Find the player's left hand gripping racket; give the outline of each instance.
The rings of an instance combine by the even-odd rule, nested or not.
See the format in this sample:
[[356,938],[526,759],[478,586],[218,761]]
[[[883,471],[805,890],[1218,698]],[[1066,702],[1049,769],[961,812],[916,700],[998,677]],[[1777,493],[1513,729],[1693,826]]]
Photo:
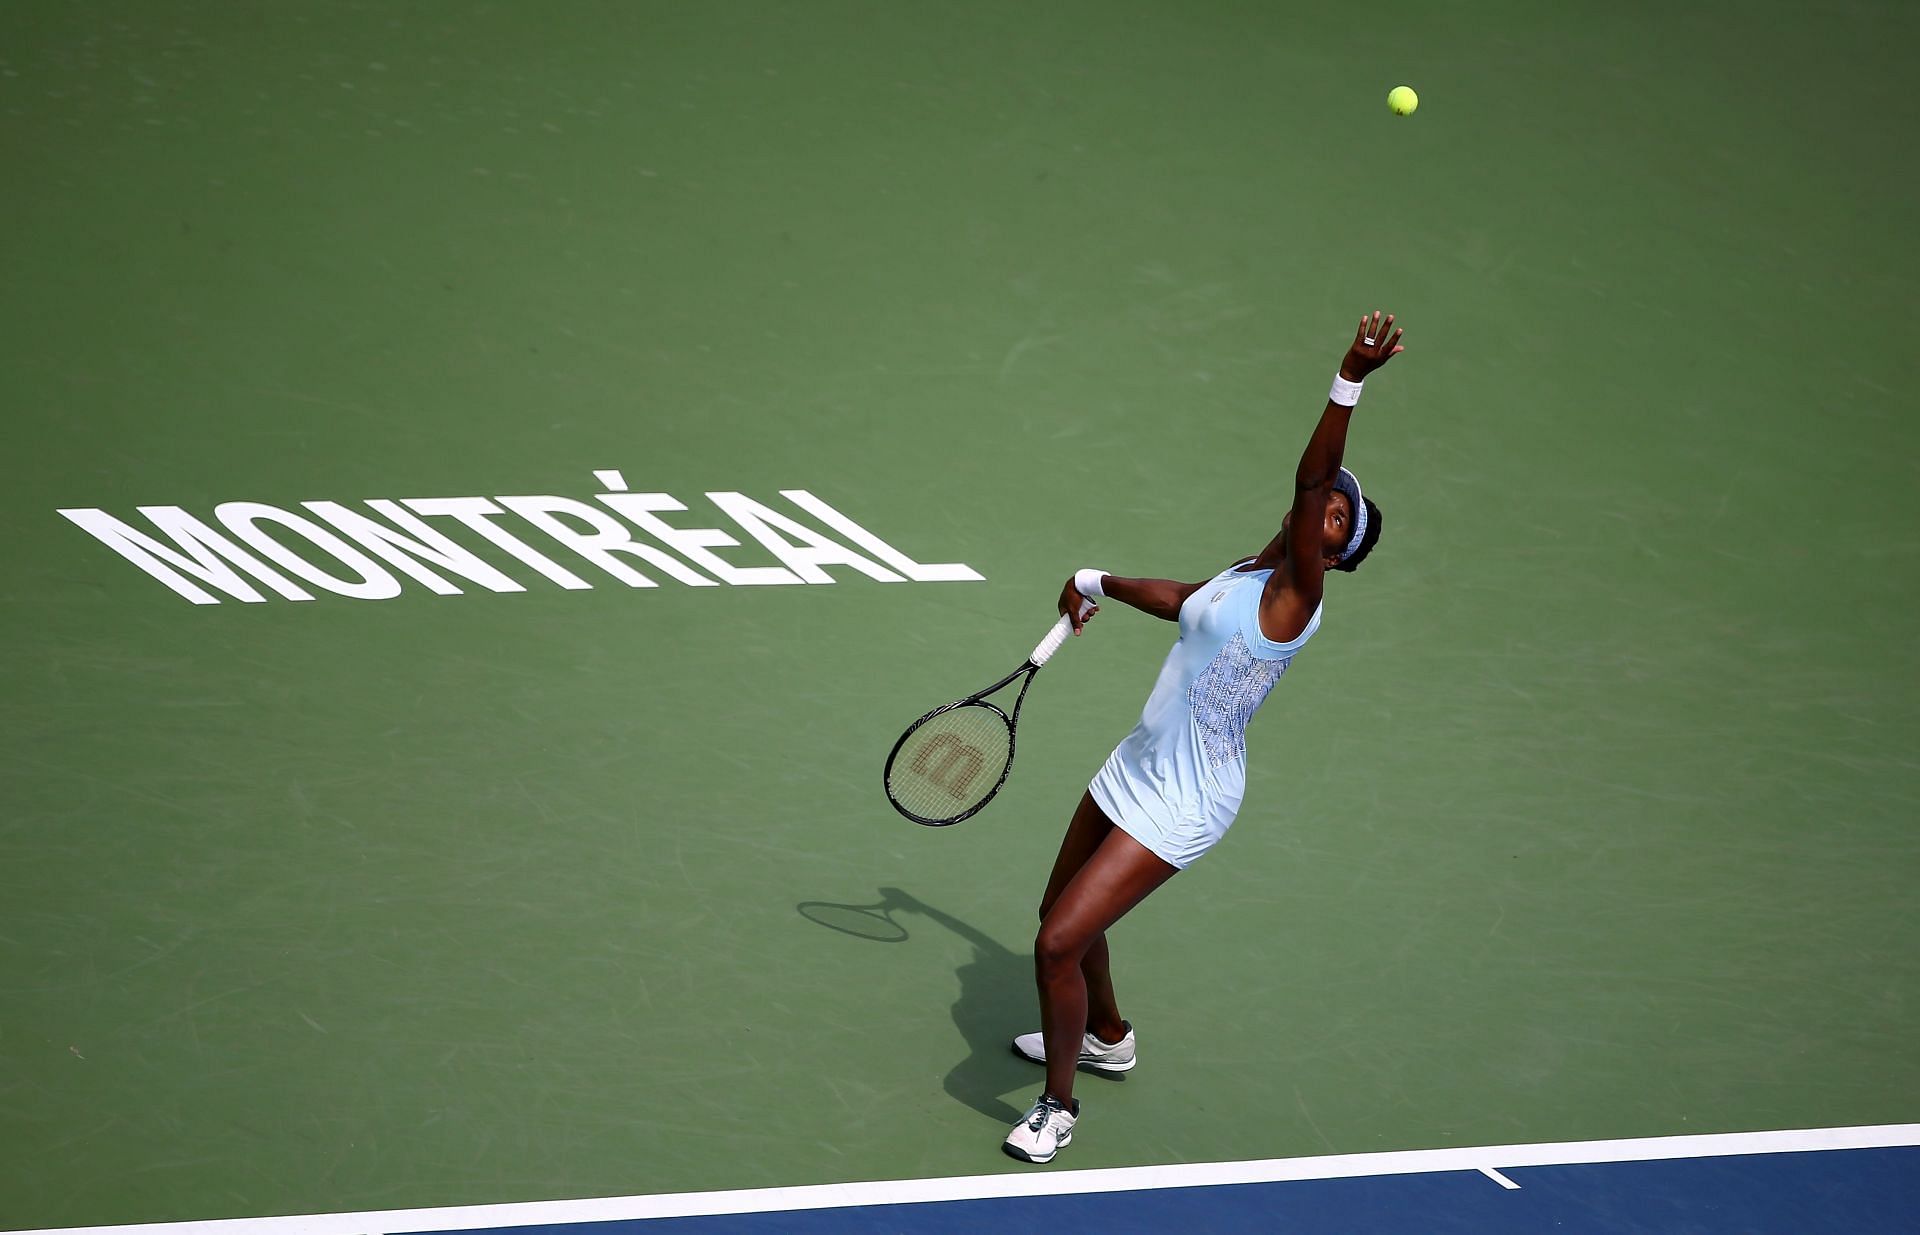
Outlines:
[[[988,688],[931,711],[912,724],[894,745],[886,761],[884,780],[888,801],[901,815],[925,826],[946,826],[966,820],[987,805],[1004,784],[1014,759],[1016,726],[1024,699],[1035,675],[1072,633],[1071,621],[1063,614],[1020,667]],[[1022,683],[1010,714],[987,698],[1018,680]]]

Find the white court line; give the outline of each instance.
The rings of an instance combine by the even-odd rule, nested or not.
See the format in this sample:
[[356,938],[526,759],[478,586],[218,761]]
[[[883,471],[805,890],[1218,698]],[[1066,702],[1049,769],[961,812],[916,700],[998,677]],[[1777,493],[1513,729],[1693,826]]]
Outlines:
[[1491,1167],[1480,1167],[1478,1172],[1507,1190],[1520,1190],[1520,1185],[1514,1182],[1498,1170]]
[[[1701,1158],[1738,1155],[1920,1146],[1920,1124],[1889,1125],[1384,1152],[1249,1161],[1007,1174],[384,1211],[60,1228],[67,1235],[402,1235],[419,1232],[914,1203],[1479,1170],[1498,1178],[1498,1168]],[[49,1229],[0,1235],[50,1235]]]

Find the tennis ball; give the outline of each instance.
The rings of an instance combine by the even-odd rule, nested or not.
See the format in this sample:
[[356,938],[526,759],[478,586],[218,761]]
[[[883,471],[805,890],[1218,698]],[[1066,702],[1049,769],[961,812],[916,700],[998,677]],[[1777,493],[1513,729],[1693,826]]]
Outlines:
[[1418,107],[1418,96],[1410,86],[1402,85],[1394,88],[1389,92],[1388,101],[1390,110],[1397,115],[1411,115]]

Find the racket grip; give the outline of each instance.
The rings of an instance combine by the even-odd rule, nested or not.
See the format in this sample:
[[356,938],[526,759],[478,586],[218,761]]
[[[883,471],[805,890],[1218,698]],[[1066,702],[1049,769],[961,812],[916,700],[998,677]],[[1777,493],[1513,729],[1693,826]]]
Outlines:
[[[1045,664],[1059,649],[1072,634],[1072,622],[1063,613],[1029,656],[1029,662],[1037,667]],[[1083,601],[1080,610],[1082,617],[1094,607],[1092,601]]]

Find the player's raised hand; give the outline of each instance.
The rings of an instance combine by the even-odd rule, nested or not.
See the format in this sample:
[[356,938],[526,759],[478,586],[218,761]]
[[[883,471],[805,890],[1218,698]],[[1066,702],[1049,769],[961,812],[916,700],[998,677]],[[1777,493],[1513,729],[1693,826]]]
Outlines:
[[1342,362],[1340,374],[1350,381],[1360,381],[1405,349],[1400,344],[1403,332],[1394,325],[1394,315],[1376,312],[1362,317],[1354,340]]

